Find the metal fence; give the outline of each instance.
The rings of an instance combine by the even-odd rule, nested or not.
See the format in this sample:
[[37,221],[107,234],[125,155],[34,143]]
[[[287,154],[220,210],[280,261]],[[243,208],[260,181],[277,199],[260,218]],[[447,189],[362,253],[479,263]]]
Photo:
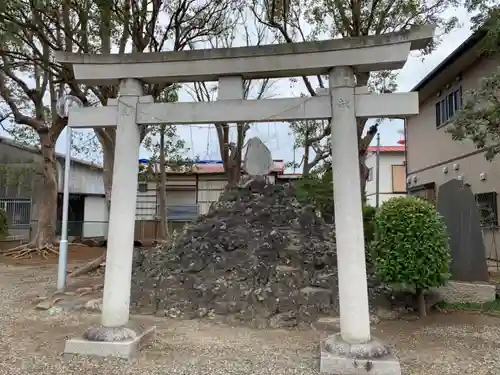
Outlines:
[[[3,209],[7,214],[9,225],[9,239],[29,240],[33,239],[37,232],[38,226],[38,221],[32,215],[33,208],[31,199],[7,198],[0,198],[0,209]],[[68,221],[68,236],[71,238],[106,238],[108,231],[108,221]],[[160,221],[158,217],[158,210],[159,206],[153,206],[153,212],[147,214],[150,218],[146,219],[139,217],[136,219],[135,230],[135,239],[139,241],[153,241],[159,239],[160,229]],[[197,218],[199,214],[199,209],[198,205],[168,205],[167,212],[169,223],[169,228],[173,230],[182,226],[187,222],[191,221]],[[56,222],[56,235],[60,236],[61,232],[61,221]]]
[[25,239],[25,238],[29,237],[31,223],[32,199],[20,199],[0,198],[0,208],[6,212],[9,224],[9,236],[13,238]]

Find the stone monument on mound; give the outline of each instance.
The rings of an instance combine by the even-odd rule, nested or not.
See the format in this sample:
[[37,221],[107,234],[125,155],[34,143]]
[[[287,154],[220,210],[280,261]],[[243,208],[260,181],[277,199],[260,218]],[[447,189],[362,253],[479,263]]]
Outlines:
[[[252,179],[242,186],[224,192],[208,214],[189,226],[176,242],[151,251],[136,252],[132,283],[132,308],[139,312],[148,312],[171,317],[189,318],[219,315],[232,322],[245,322],[257,327],[291,327],[316,321],[320,316],[338,316],[337,256],[333,228],[325,223],[315,213],[313,207],[302,205],[296,200],[294,188],[291,184],[278,185],[269,184],[262,178],[269,172],[272,162],[271,153],[259,138],[252,138],[248,142],[244,165],[245,169]],[[371,288],[370,296],[375,297],[375,288]]]

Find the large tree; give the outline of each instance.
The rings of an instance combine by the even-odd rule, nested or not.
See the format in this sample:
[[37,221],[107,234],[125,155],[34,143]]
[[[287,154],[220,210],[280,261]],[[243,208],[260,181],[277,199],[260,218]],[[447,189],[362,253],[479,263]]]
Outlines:
[[[43,159],[41,168],[43,183],[38,190],[38,230],[34,240],[27,247],[54,251],[52,245],[57,242],[55,234],[57,191],[55,144],[58,137],[66,125],[67,119],[58,116],[55,108],[58,95],[64,92],[77,96],[85,105],[105,105],[108,99],[118,96],[117,87],[88,87],[76,84],[72,70],[56,63],[53,58],[53,51],[88,53],[134,52],[149,52],[169,50],[182,50],[198,40],[212,37],[226,29],[230,0],[198,3],[192,0],[176,0],[167,2],[159,0],[103,0],[99,1],[5,0],[0,5],[0,95],[13,118],[13,130],[17,135],[27,131],[36,134]],[[94,130],[103,150],[104,179],[106,196],[110,200],[114,153],[115,131],[109,128]],[[170,82],[146,86],[146,93],[157,99],[169,88]],[[143,137],[148,133],[145,127]]]
[[38,209],[38,230],[32,241],[27,245],[27,249],[20,249],[24,254],[35,248],[45,254],[54,250],[52,245],[58,241],[55,236],[57,189],[55,143],[68,121],[58,115],[56,109],[57,97],[67,88],[59,79],[61,68],[54,63],[51,57],[53,49],[66,49],[74,43],[80,43],[86,40],[84,36],[75,34],[70,38],[64,34],[63,29],[74,29],[74,20],[69,16],[68,1],[60,3],[46,1],[42,3],[19,0],[5,0],[0,7],[0,96],[3,106],[12,120],[7,128],[9,132],[25,140],[36,140],[39,146],[42,161],[40,167],[41,183],[36,190],[36,205]]
[[[284,43],[292,43],[316,40],[327,37],[346,38],[367,36],[406,30],[413,26],[430,23],[438,25],[443,33],[447,33],[458,24],[455,16],[445,11],[460,4],[461,0],[436,0],[422,1],[398,0],[251,0],[251,7],[258,20],[276,33]],[[358,124],[361,188],[364,193],[368,170],[365,165],[366,151],[377,131],[378,121],[367,128],[367,120],[359,119]],[[361,86],[368,86],[374,91],[393,91],[395,75],[391,72],[356,73],[356,85]],[[331,127],[322,125],[319,133],[308,137],[303,147],[312,149],[330,135]],[[315,96],[317,87],[325,88],[325,77],[302,77],[308,95]],[[328,147],[321,147],[313,158],[309,160],[308,171],[330,155]],[[421,53],[427,54],[433,51],[439,38]],[[312,123],[312,133],[318,133],[318,123]],[[308,126],[301,126],[303,132]]]
[[[191,0],[162,1],[156,0],[127,0],[124,7],[121,2],[116,1],[113,6],[106,5],[106,13],[110,15],[102,27],[101,34],[107,42],[102,44],[101,53],[111,53],[113,47],[119,53],[129,52],[126,47],[131,45],[131,51],[140,52],[180,51],[194,46],[199,42],[220,34],[232,27],[228,19],[230,0],[199,2]],[[112,173],[114,161],[115,129],[96,129],[96,133],[102,145],[104,165],[104,178],[106,197],[110,199],[111,191]],[[146,94],[152,95],[155,100],[161,99],[170,90],[171,83],[166,82],[159,84],[146,86]],[[101,87],[93,90],[102,104],[106,103],[108,97],[116,97],[116,88]],[[114,37],[118,29],[120,37],[117,41]],[[146,136],[148,129],[144,128],[142,137]]]

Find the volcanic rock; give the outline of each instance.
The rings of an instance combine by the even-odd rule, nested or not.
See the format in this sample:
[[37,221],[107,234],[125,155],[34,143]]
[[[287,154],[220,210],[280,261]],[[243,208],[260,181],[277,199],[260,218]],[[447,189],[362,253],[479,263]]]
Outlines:
[[[253,181],[242,187],[225,191],[207,214],[187,226],[182,234],[169,243],[152,250],[135,251],[132,286],[132,309],[140,313],[153,313],[170,317],[191,318],[220,315],[233,322],[246,322],[258,327],[290,327],[315,321],[321,316],[338,314],[337,261],[333,227],[324,223],[312,206],[298,204],[293,185],[268,184],[264,181]],[[379,285],[369,272],[370,298],[378,294]]]

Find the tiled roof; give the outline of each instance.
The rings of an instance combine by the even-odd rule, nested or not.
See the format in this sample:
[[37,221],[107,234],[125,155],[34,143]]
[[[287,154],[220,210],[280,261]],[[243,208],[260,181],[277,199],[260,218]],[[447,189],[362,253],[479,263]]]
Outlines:
[[[401,145],[402,146],[380,146],[380,152],[404,152],[405,150],[405,146]],[[377,147],[375,146],[370,146],[367,148],[367,152],[377,152]]]
[[[172,174],[215,174],[224,173],[224,168],[222,162],[214,162],[212,163],[198,163],[186,166],[177,170],[167,170],[167,173]],[[285,168],[285,164],[283,160],[274,160],[270,173],[283,174]],[[155,164],[152,166],[153,170],[158,171],[159,164]]]
[[[224,173],[223,164],[219,163],[215,163],[213,164],[194,164],[192,168],[192,172],[200,174],[209,174]],[[271,169],[271,173],[275,173],[282,174],[285,168],[284,161],[280,160],[275,160]]]

